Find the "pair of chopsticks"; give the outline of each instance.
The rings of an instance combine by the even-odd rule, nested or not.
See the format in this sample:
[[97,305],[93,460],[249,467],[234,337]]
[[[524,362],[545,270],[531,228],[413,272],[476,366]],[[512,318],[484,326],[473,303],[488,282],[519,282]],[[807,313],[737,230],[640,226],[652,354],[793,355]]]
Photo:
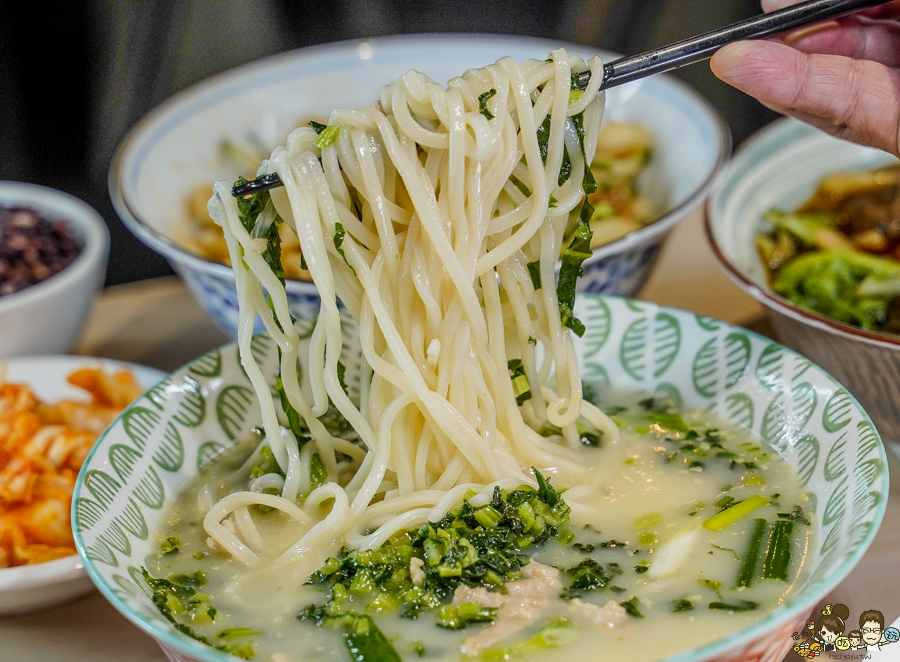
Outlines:
[[[799,28],[854,13],[870,7],[887,4],[884,0],[810,0],[787,8],[752,18],[656,49],[619,59],[604,65],[601,91],[655,74],[669,71],[710,58],[716,51],[727,44],[741,40],[763,38],[780,34]],[[237,198],[283,185],[277,174],[270,174],[233,187],[232,194]],[[580,89],[586,89],[592,73],[585,71],[578,75],[577,84]]]

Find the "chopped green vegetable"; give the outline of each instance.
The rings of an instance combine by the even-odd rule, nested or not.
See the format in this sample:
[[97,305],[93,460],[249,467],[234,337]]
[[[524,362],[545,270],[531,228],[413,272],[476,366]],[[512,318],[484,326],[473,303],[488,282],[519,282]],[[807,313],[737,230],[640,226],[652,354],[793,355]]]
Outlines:
[[691,431],[691,429],[680,415],[671,413],[656,412],[646,417],[650,422],[672,431],[686,433]]
[[582,210],[570,244],[563,253],[557,287],[557,294],[562,324],[576,333],[579,337],[584,335],[585,329],[583,323],[574,316],[574,308],[576,291],[575,287],[578,278],[583,275],[582,263],[592,255],[591,242],[593,232],[590,226],[589,220],[593,211],[589,202],[585,199]]
[[798,522],[806,526],[810,526],[811,522],[801,505],[797,505],[791,513],[778,513],[777,516],[782,519]]
[[762,568],[762,578],[767,579],[777,579],[787,581],[787,573],[791,557],[791,534],[793,530],[794,521],[778,521],[773,524],[767,545]]
[[489,505],[474,511],[473,515],[478,522],[486,529],[490,529],[495,527],[503,520],[503,516]]
[[[285,274],[281,259],[281,241],[279,229],[283,221],[274,209],[269,191],[264,191],[236,199],[240,221],[244,228],[252,237],[266,239],[266,247],[262,254],[265,261],[273,273],[284,286],[285,280]],[[236,181],[235,185],[247,184],[247,180],[242,177]]]
[[[560,534],[560,530],[568,521],[570,510],[560,495],[540,473],[534,470],[539,490],[524,485],[508,493],[496,487],[490,504],[478,508],[472,507],[467,498],[459,509],[449,513],[437,523],[424,525],[417,531],[398,533],[377,550],[351,551],[344,549],[309,577],[308,582],[331,593],[322,606],[310,605],[298,617],[320,624],[342,619],[350,612],[377,612],[398,608],[405,617],[418,618],[423,611],[436,609],[449,602],[458,586],[463,585],[496,590],[506,583],[522,577],[521,569],[529,560],[522,551]],[[421,559],[425,580],[421,585],[413,585],[409,571],[412,558]],[[442,614],[446,623],[457,623],[455,613],[451,608]],[[475,620],[463,609],[459,615],[466,623]],[[486,613],[477,618],[488,618]]]
[[637,530],[647,529],[660,523],[663,521],[662,516],[657,513],[651,513],[637,518],[634,525]]
[[682,612],[694,610],[694,604],[690,600],[686,599],[682,599],[673,601],[672,611],[677,613]]
[[602,446],[603,438],[603,432],[597,429],[578,422],[576,426],[578,431],[580,440],[583,445],[589,446],[594,448],[598,448]]
[[[291,404],[284,388],[280,365],[279,361],[279,373],[276,377],[276,387],[283,410],[288,420],[288,427],[293,432],[299,443],[301,445],[310,438],[306,431],[302,418],[299,413]],[[277,470],[284,477],[284,474],[279,467]],[[268,446],[264,447],[268,450]]]
[[343,248],[343,243],[346,235],[346,231],[341,223],[335,223],[335,232],[333,240],[335,248],[342,257],[355,276],[356,273],[354,268],[349,263]]
[[566,570],[566,574],[571,578],[566,590],[569,595],[576,591],[585,591],[605,588],[611,580],[612,576],[604,570],[603,566],[590,557],[582,560],[579,564]]
[[749,587],[755,574],[755,570],[759,563],[759,557],[762,540],[766,527],[766,521],[761,518],[754,520],[753,528],[750,535],[750,541],[741,563],[736,584],[739,587]]
[[512,184],[526,197],[531,196],[531,191],[523,182],[513,175],[510,175],[509,179]]
[[220,631],[216,634],[216,638],[228,641],[234,639],[257,635],[261,633],[246,627],[236,627]]
[[475,602],[464,602],[466,603],[444,605],[438,612],[437,621],[437,626],[447,629],[462,629],[472,623],[481,622],[494,622],[498,609],[485,607]]
[[177,537],[167,537],[161,545],[161,551],[163,555],[169,555],[178,554],[180,546],[181,543]]
[[735,502],[735,497],[729,495],[723,497],[717,501],[716,501],[714,505],[721,510],[725,510],[726,509]]
[[485,92],[479,96],[479,111],[486,119],[490,120],[494,119],[494,115],[487,109],[487,103],[491,98],[497,94],[497,90],[492,87],[489,91]]
[[537,480],[539,486],[538,493],[540,501],[549,506],[553,507],[560,503],[562,499],[561,495],[549,484],[549,479],[545,479],[543,475],[538,471],[532,467],[532,470]]
[[328,147],[334,143],[339,133],[340,129],[340,125],[330,125],[321,131],[317,140],[315,141],[314,146],[323,149]]
[[822,228],[833,228],[838,225],[836,215],[828,213],[813,213],[805,214],[787,213],[774,209],[766,214],[765,219],[777,228],[786,232],[805,246],[812,247],[816,245],[815,238],[816,231]]
[[[551,126],[551,118],[548,114],[537,130],[537,135],[539,147],[543,163],[546,165],[546,162],[549,150],[549,141]],[[558,178],[558,185],[561,186],[568,180],[571,174],[572,166],[567,150],[563,148],[563,156]]]
[[369,615],[356,616],[354,621],[349,627],[349,631],[345,635],[345,643],[353,662],[401,662],[401,658],[390,642],[376,625]]
[[539,434],[544,437],[555,436],[560,436],[563,434],[562,429],[549,423],[544,423],[538,431]]
[[598,186],[587,160],[584,144],[585,134],[583,112],[571,117],[579,137],[580,146],[582,155],[585,159],[585,165],[582,184],[582,187],[586,195],[594,193],[598,190]]
[[536,291],[541,289],[541,284],[540,261],[539,260],[527,263],[527,265],[534,289]]
[[720,601],[712,602],[708,605],[709,609],[725,610],[738,612],[755,610],[758,606],[758,603],[751,601],[737,600],[731,603],[719,602]]
[[536,651],[563,646],[567,643],[570,637],[569,622],[564,616],[558,616],[547,622],[538,634],[527,640],[511,647],[499,649],[490,649],[481,654],[482,659],[488,661],[504,661],[523,656]]
[[703,522],[703,527],[707,529],[716,531],[721,530],[758,508],[768,503],[768,500],[760,495],[754,495],[744,500],[736,503],[709,518]]
[[[274,508],[263,504],[257,504],[256,507],[257,511],[262,514],[268,514],[273,512]],[[281,492],[276,488],[273,487],[262,490],[262,494],[277,495]]]
[[639,534],[639,540],[640,544],[645,545],[651,545],[657,542],[657,539],[655,534],[648,532],[643,532]]
[[532,398],[532,394],[527,376],[526,376],[522,360],[517,358],[508,361],[508,367],[510,378],[512,382],[514,394],[516,398],[517,405],[520,406],[525,402]]
[[310,127],[314,129],[317,134],[321,134],[327,127],[327,125],[316,122],[311,120],[308,123]]
[[[142,566],[141,573],[151,593],[151,600],[163,616],[184,634],[205,644],[245,659],[252,659],[255,650],[248,644],[233,645],[225,644],[215,644],[180,621],[176,616],[194,623],[209,623],[214,622],[218,614],[217,610],[206,602],[206,598],[197,594],[197,589],[205,583],[205,576],[199,571],[189,575],[181,574],[172,575],[169,579],[157,579],[152,577],[146,569]],[[234,631],[244,631],[246,628],[233,628]],[[219,634],[224,641],[227,637]],[[230,630],[223,630],[226,634]]]
[[638,618],[644,618],[644,615],[639,611],[638,607],[640,603],[639,599],[635,596],[628,600],[619,603],[625,609],[627,613],[633,617]]

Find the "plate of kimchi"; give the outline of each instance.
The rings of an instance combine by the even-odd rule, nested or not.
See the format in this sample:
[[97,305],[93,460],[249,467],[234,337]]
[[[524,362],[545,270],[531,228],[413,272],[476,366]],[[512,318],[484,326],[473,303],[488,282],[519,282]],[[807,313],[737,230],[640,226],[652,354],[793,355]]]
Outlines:
[[72,601],[94,589],[76,552],[70,522],[72,492],[79,469],[95,441],[124,408],[165,377],[161,371],[139,365],[80,356],[35,356],[0,359],[0,616],[29,613]]

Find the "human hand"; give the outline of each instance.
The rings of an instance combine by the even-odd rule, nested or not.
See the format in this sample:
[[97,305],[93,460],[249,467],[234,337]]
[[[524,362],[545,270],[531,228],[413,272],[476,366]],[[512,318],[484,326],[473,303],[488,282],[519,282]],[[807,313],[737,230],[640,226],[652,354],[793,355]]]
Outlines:
[[[895,155],[900,155],[900,22],[900,0],[851,16],[793,32],[780,40],[743,41],[725,46],[712,57],[711,66],[713,73],[725,82],[754,97],[772,110],[797,118],[840,138],[882,149]],[[763,11],[768,12],[795,4],[802,0],[762,0]]]

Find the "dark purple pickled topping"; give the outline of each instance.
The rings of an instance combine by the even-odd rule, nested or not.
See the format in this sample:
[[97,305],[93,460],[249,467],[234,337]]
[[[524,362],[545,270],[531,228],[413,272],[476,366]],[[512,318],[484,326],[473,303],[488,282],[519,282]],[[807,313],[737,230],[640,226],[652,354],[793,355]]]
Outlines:
[[39,216],[32,210],[20,207],[0,208],[0,297],[17,292],[45,280],[59,272],[75,260],[81,249],[78,243],[72,236],[65,221],[50,221]]

